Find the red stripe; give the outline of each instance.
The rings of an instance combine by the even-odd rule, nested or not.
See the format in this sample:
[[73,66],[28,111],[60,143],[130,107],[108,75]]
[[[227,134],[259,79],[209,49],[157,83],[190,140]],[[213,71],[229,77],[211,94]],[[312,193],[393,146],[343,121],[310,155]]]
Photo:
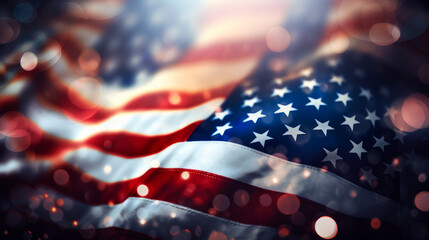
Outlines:
[[248,4],[238,4],[231,2],[226,3],[222,6],[218,7],[214,7],[208,11],[205,11],[204,15],[202,15],[202,25],[207,28],[208,25],[230,17],[254,16],[256,18],[261,16],[265,14],[276,15],[285,15],[286,6],[291,3],[290,1],[274,0],[269,0],[267,1],[252,1]]
[[[324,35],[321,42],[326,42],[330,40],[330,38],[336,34],[341,33],[354,38],[359,38],[368,41],[369,39],[369,31],[374,24],[382,22],[389,19],[393,21],[395,19],[395,15],[394,11],[390,12],[383,10],[382,12],[378,11],[367,11],[361,6],[358,7],[359,0],[345,2],[336,0],[332,4],[333,7],[331,11],[339,15],[334,20],[330,20],[330,22],[327,22],[326,27],[324,31]],[[349,11],[348,15],[341,14],[342,11]],[[368,4],[372,1],[367,1]]]
[[[61,82],[53,72],[42,72],[36,75],[36,86],[39,98],[41,102],[52,107],[58,111],[73,119],[87,123],[96,123],[105,120],[118,113],[128,111],[161,110],[171,110],[188,109],[202,104],[208,101],[218,98],[225,97],[230,93],[237,83],[233,83],[220,87],[200,92],[192,93],[169,91],[165,91],[143,94],[133,99],[122,107],[114,109],[108,109],[96,106],[81,97],[81,95]],[[176,102],[169,99],[173,96],[181,101]],[[72,96],[74,103],[70,100]]]
[[27,154],[34,155],[44,158],[51,158],[60,157],[63,153],[83,147],[88,147],[110,154],[116,155],[127,158],[141,157],[157,153],[161,151],[174,143],[186,141],[189,136],[202,121],[195,122],[173,133],[163,135],[149,136],[126,132],[108,132],[95,135],[83,141],[74,141],[58,138],[50,135],[44,132],[33,122],[29,120],[28,123],[29,124],[28,131],[31,137],[31,144],[26,151]]
[[0,96],[0,115],[9,111],[14,111],[18,110],[18,106],[19,106],[18,102],[18,98],[15,96]]
[[[121,111],[148,110],[183,109],[194,107],[212,99],[228,96],[237,83],[232,83],[224,86],[200,92],[192,93],[169,91],[163,91],[146,94],[135,98],[120,108],[114,109],[108,109],[97,106],[85,99],[77,92],[71,89],[59,79],[52,68],[46,71],[38,72],[34,72],[33,76],[37,82],[36,86],[39,97],[47,103],[61,111],[68,116],[74,119],[91,123],[99,122]],[[266,49],[265,39],[251,41],[219,44],[200,49],[191,50],[176,64],[187,64],[211,60],[218,61],[234,60],[263,54]],[[80,54],[85,48],[78,40],[66,34],[57,36],[62,46],[62,56],[64,56],[69,67],[74,68],[80,68],[77,63]],[[170,102],[169,97],[173,94],[180,98],[180,102]],[[75,104],[69,100],[71,96],[75,102]]]
[[[285,224],[292,227],[289,231],[293,234],[301,234],[310,232],[314,221],[323,215],[329,215],[337,221],[340,231],[343,223],[352,228],[357,224],[363,233],[374,235],[391,236],[398,233],[394,227],[387,223],[382,222],[382,227],[376,231],[371,229],[369,219],[361,219],[345,215],[310,200],[289,194],[267,190],[207,172],[187,169],[167,169],[159,168],[151,169],[139,178],[113,183],[101,182],[82,172],[76,168],[67,164],[63,164],[52,169],[40,179],[34,182],[48,186],[59,192],[88,204],[95,205],[120,203],[131,197],[140,197],[136,189],[142,184],[146,185],[150,191],[144,197],[149,199],[165,201],[187,207],[223,218],[246,224],[267,226],[276,228]],[[53,175],[57,169],[62,169],[68,172],[69,180],[67,184],[59,186],[55,183]],[[217,211],[214,201],[221,194],[229,198],[229,207]],[[288,208],[298,202],[298,208],[291,214],[285,214],[279,211],[278,205]],[[260,197],[264,195],[270,198],[272,203],[266,206],[261,205]],[[185,171],[189,174],[189,178],[185,179],[181,176]],[[246,195],[239,195],[236,191],[244,191]]]
[[218,44],[203,48],[199,49],[194,49],[185,54],[178,64],[187,64],[196,62],[200,62],[209,60],[214,61],[228,61],[240,59],[248,57],[261,55],[267,50],[265,39],[256,39],[254,40],[247,40],[239,42],[235,42]]

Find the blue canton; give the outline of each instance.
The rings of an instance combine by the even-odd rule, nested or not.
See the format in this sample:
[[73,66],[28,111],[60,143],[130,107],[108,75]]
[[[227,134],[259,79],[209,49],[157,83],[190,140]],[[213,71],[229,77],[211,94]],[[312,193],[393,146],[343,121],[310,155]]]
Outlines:
[[[325,59],[311,66],[307,73],[288,81],[269,70],[263,63],[250,79],[237,88],[214,115],[200,125],[188,140],[206,140],[227,141],[243,145],[287,160],[317,167],[324,171],[330,171],[358,185],[396,200],[399,200],[399,172],[402,164],[406,159],[406,155],[421,141],[422,131],[409,134],[395,130],[389,124],[389,108],[395,100],[413,91],[411,86],[403,87],[398,76],[393,73],[380,75],[379,71],[372,65],[375,61],[370,58],[352,53],[346,53],[333,64]],[[265,62],[269,62],[270,55]]]

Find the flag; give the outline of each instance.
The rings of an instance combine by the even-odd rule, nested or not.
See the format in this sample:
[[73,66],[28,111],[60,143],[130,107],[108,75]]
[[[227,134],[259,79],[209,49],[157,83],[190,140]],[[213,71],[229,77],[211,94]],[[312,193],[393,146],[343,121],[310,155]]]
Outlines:
[[[0,101],[1,164],[1,230],[5,239],[333,239],[422,239],[426,236],[427,188],[427,132],[429,108],[424,66],[417,77],[411,74],[412,68],[401,64],[404,59],[420,60],[405,42],[418,39],[419,24],[387,21],[398,6],[391,1],[293,1],[275,0],[199,1],[91,1],[43,1],[38,3],[22,2],[9,5],[11,14],[0,22],[7,30],[1,39],[2,55],[2,85]],[[398,57],[402,50],[408,54],[402,60],[390,60],[384,45]],[[402,41],[406,47],[395,49]]]

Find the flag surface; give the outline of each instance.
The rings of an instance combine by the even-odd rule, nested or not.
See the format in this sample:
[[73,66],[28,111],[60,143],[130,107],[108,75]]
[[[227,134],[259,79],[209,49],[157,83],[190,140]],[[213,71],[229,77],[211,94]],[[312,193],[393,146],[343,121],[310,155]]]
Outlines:
[[[87,1],[65,1],[15,2],[4,4],[9,15],[2,19],[1,55],[0,124],[1,234],[6,239],[326,239],[423,239],[427,237],[429,201],[427,178],[429,109],[427,57],[421,39],[427,35],[424,14],[412,4],[401,5],[391,1],[287,1],[283,0],[191,1],[157,1],[91,0]],[[411,21],[404,12],[405,7],[417,17]]]

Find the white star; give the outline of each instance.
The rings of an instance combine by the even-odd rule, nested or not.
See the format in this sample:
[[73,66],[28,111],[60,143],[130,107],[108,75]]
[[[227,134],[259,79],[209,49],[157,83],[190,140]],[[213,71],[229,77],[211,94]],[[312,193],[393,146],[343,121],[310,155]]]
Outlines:
[[349,97],[349,93],[342,94],[338,93],[337,92],[338,98],[334,101],[337,102],[341,102],[345,105],[343,106],[347,106],[347,102],[352,100],[353,99]]
[[337,83],[340,87],[344,81],[345,81],[343,77],[342,76],[338,76],[334,75],[334,77],[333,75],[330,81],[332,83]]
[[421,157],[415,153],[415,150],[412,151],[408,153],[404,153],[404,154],[408,161],[418,161]]
[[296,141],[298,135],[302,135],[305,134],[305,133],[299,130],[300,126],[301,125],[299,125],[295,127],[291,127],[287,125],[285,125],[288,130],[282,135],[285,136],[283,135],[288,135],[292,136],[295,141]]
[[380,119],[377,115],[376,117],[376,112],[375,110],[371,112],[367,109],[366,110],[366,111],[368,115],[364,118],[367,120],[371,121],[372,124],[375,128],[375,121],[380,120]]
[[378,179],[372,174],[372,169],[371,169],[367,171],[363,169],[361,169],[362,172],[364,176],[366,181],[367,181],[370,186],[372,186],[372,184],[373,180],[374,180]]
[[260,100],[258,97],[253,97],[253,98],[246,100],[245,100],[243,105],[242,106],[243,108],[247,106],[252,107],[257,103],[261,101]]
[[331,162],[334,167],[336,167],[336,161],[338,160],[342,160],[342,158],[337,154],[338,148],[333,151],[330,151],[324,148],[323,148],[327,155],[322,161],[323,162],[327,162],[327,161]]
[[380,137],[382,138],[378,138],[374,136],[373,137],[376,141],[377,142],[373,145],[374,149],[375,147],[379,147],[384,153],[384,147],[390,144],[384,140],[384,136]]
[[257,88],[249,88],[251,89],[246,89],[243,93],[244,96],[252,96],[257,90]]
[[218,129],[211,135],[214,136],[217,134],[220,134],[222,137],[226,130],[233,128],[232,127],[231,125],[230,127],[230,122],[229,122],[227,123],[226,124],[222,126],[217,126],[216,128]]
[[358,156],[360,160],[361,158],[362,153],[366,153],[367,152],[362,146],[362,142],[363,144],[362,140],[359,144],[354,143],[351,139],[350,142],[352,143],[353,147],[350,151],[350,153],[356,153]]
[[385,172],[384,170],[383,174],[390,174],[393,178],[394,176],[394,174],[399,171],[393,163],[392,164],[388,164],[383,162],[383,163],[386,167]]
[[248,113],[248,118],[247,118],[242,122],[253,121],[256,125],[256,123],[259,118],[266,117],[266,115],[262,114],[262,110],[259,111],[255,113]]
[[351,131],[353,131],[354,125],[359,123],[361,123],[356,120],[355,119],[356,115],[355,115],[351,117],[347,117],[343,115],[343,116],[345,120],[341,125],[348,125],[351,129]]
[[309,88],[311,92],[312,90],[313,92],[313,90],[315,86],[319,86],[319,82],[318,84],[317,81],[314,79],[310,80],[303,80],[303,82],[301,86],[299,87],[302,88]]
[[394,109],[393,107],[385,107],[386,112],[385,113],[383,116],[386,117],[390,117],[390,113],[395,110]]
[[310,97],[307,98],[311,101],[305,105],[308,106],[313,106],[318,110],[319,110],[320,106],[324,106],[326,105],[323,101],[322,103],[322,98],[315,99]]
[[265,140],[266,141],[274,138],[269,137],[268,134],[269,131],[267,129],[267,131],[261,134],[254,132],[253,132],[255,136],[255,139],[250,143],[254,143],[259,142],[262,146],[263,148],[265,144]]
[[330,126],[329,125],[329,121],[327,121],[323,123],[319,122],[316,118],[315,120],[317,124],[317,126],[312,130],[320,130],[325,134],[323,135],[327,136],[327,131],[329,130],[333,130],[335,129]]
[[368,102],[372,96],[371,92],[370,91],[370,90],[362,88],[361,87],[361,91],[359,95],[359,96],[363,96],[363,97],[367,98]]
[[279,113],[283,113],[288,117],[291,111],[296,111],[298,110],[293,107],[292,106],[293,103],[291,103],[287,105],[277,104],[279,108],[276,112],[274,112],[275,114]]
[[404,137],[407,136],[407,133],[399,131],[395,131],[395,135],[393,139],[394,140],[400,140],[401,143],[405,142],[404,141]]
[[279,96],[279,97],[283,98],[284,94],[290,93],[291,91],[286,87],[278,89],[277,88],[275,89],[273,89],[273,94],[272,92],[271,97]]
[[219,120],[223,121],[223,120],[226,116],[231,114],[232,113],[228,110],[230,109],[227,109],[221,112],[215,112],[215,117],[214,115],[213,120],[219,119]]
[[404,156],[407,158],[407,162],[406,160],[405,165],[411,165],[415,168],[417,168],[417,163],[423,161],[427,161],[423,157],[416,154],[414,149],[412,152],[408,153],[404,153]]

